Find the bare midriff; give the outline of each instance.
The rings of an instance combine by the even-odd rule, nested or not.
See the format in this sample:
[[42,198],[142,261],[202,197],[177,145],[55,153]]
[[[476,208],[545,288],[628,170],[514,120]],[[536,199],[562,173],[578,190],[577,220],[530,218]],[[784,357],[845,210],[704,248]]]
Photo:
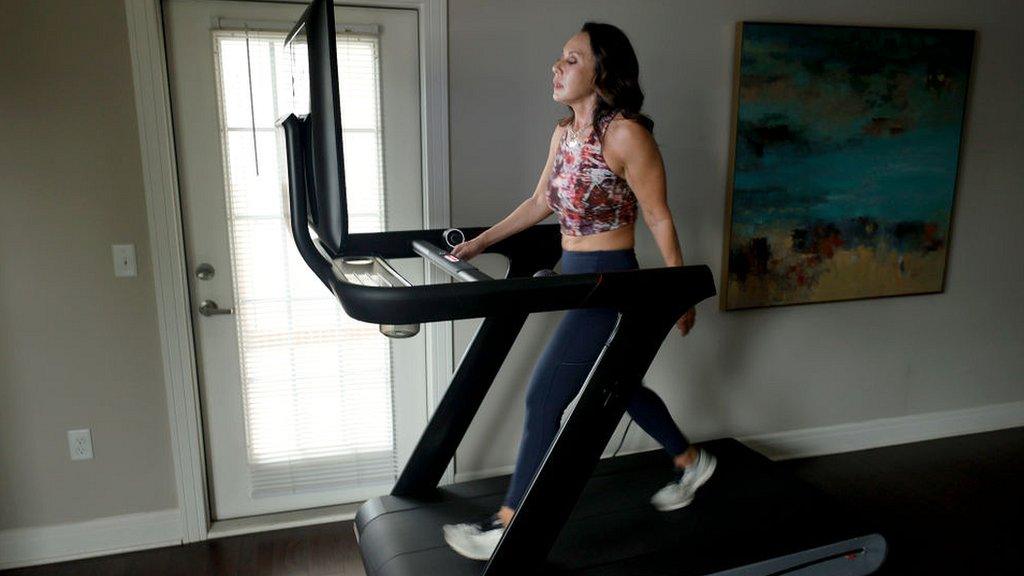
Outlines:
[[636,224],[630,224],[613,230],[587,235],[580,236],[562,235],[561,244],[564,250],[585,252],[590,251],[600,251],[630,249],[634,247],[635,239],[634,233]]

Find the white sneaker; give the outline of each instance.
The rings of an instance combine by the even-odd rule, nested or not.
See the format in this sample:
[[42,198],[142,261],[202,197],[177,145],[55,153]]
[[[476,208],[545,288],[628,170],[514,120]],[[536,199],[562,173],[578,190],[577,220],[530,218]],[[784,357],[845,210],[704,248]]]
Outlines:
[[496,514],[478,522],[449,525],[443,525],[444,539],[454,551],[463,556],[475,560],[489,560],[500,540],[504,531],[504,526]]
[[691,503],[697,490],[710,479],[716,467],[717,461],[715,457],[703,449],[699,449],[697,457],[693,463],[677,473],[676,479],[669,483],[652,496],[651,503],[657,510],[665,512],[683,508]]

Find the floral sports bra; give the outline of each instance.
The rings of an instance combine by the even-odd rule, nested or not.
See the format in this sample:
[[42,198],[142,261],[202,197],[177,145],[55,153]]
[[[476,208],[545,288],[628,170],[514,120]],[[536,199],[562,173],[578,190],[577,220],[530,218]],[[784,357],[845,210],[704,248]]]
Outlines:
[[[632,224],[637,217],[637,199],[627,182],[610,169],[602,153],[602,145],[594,129],[585,141],[573,144],[566,134],[563,138],[553,164],[547,192],[547,204],[558,216],[562,234],[570,236],[584,236],[613,230]],[[600,120],[598,125],[603,133],[615,114],[609,114]]]

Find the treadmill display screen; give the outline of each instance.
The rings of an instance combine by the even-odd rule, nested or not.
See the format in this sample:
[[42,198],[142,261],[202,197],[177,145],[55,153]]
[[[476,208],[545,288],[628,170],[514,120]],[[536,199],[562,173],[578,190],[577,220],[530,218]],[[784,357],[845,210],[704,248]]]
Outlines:
[[[308,219],[322,246],[333,255],[341,254],[348,238],[348,226],[338,73],[334,10],[333,3],[322,0],[315,0],[307,9],[286,40],[286,47],[298,58],[304,50],[308,54],[309,66],[310,106],[308,118],[312,155],[308,186],[309,206]],[[293,78],[293,82],[306,83],[305,78]]]

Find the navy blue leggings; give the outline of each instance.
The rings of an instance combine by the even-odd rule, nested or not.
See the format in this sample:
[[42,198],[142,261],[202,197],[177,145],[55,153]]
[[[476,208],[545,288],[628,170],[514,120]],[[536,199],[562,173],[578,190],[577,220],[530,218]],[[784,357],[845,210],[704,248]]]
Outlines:
[[[617,314],[614,309],[576,309],[567,312],[539,359],[527,391],[525,423],[514,473],[505,501],[506,506],[516,510],[560,427],[562,413],[579,391],[615,325]],[[649,388],[642,386],[636,390],[627,407],[628,412],[641,428],[661,444],[670,455],[677,456],[688,450],[689,442],[673,421],[663,401]],[[562,273],[571,274],[637,269],[638,265],[633,249],[585,252],[562,251]]]

